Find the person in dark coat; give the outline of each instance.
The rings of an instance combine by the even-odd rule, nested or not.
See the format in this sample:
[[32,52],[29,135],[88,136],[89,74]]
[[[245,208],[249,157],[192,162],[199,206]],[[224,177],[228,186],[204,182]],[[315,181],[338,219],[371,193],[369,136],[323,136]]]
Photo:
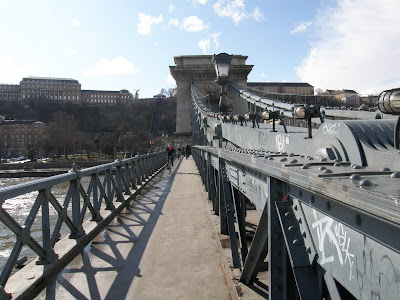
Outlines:
[[168,157],[168,162],[171,161],[171,165],[173,166],[173,163],[175,150],[174,146],[170,143],[169,143],[166,149],[166,150]]
[[186,160],[191,154],[191,146],[187,144],[186,144],[185,148],[185,152]]

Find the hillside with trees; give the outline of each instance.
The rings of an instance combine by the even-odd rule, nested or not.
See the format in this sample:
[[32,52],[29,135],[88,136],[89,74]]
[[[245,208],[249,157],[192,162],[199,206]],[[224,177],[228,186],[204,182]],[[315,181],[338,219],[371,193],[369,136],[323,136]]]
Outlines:
[[[0,115],[19,120],[35,120],[43,122],[47,125],[46,135],[39,145],[30,147],[27,151],[27,156],[34,156],[34,153],[40,152],[45,156],[63,156],[68,159],[68,155],[74,153],[86,154],[89,158],[95,153],[115,157],[117,151],[128,156],[134,155],[138,152],[142,153],[148,151],[150,144],[150,126],[156,101],[151,99],[147,99],[128,104],[119,103],[115,105],[100,106],[36,102],[25,103],[17,102],[2,102],[0,108]],[[172,97],[163,100],[159,126],[159,132],[171,134],[175,131],[176,119],[176,98]]]

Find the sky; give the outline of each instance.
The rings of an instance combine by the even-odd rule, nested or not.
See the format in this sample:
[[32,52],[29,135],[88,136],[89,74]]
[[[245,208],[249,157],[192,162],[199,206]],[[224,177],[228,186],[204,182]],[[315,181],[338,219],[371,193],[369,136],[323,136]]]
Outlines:
[[24,76],[43,76],[78,79],[84,89],[113,90],[128,89],[133,93],[139,89],[139,98],[147,98],[159,93],[162,88],[168,89],[177,86],[169,72],[169,66],[174,65],[174,56],[227,53],[248,56],[246,63],[254,66],[247,80],[253,82],[306,82],[318,89],[352,89],[361,94],[377,94],[386,89],[400,87],[400,0],[394,0],[205,0],[68,0],[0,0],[0,83],[18,84]]

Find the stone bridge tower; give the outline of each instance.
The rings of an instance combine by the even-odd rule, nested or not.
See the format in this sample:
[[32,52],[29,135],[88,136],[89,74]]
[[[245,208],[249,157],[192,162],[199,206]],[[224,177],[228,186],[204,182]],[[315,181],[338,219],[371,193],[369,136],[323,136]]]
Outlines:
[[[174,57],[175,66],[170,66],[170,70],[171,74],[176,81],[177,87],[177,109],[176,132],[176,136],[191,136],[190,89],[191,82],[195,82],[200,93],[206,96],[204,99],[206,104],[208,103],[214,111],[218,112],[218,104],[220,93],[220,86],[215,82],[216,78],[216,73],[214,65],[212,61],[212,55],[189,55]],[[237,55],[233,54],[229,72],[229,79],[237,85],[246,86],[248,76],[254,65],[246,65],[247,56]],[[231,106],[230,112],[234,113],[243,113],[247,111],[247,104],[232,95],[232,92],[228,90],[227,94],[228,102]]]

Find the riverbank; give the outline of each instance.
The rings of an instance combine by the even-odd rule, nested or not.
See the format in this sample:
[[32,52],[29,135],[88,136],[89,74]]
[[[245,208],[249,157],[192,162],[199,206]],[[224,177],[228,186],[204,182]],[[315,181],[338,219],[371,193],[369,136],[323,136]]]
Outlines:
[[66,168],[62,169],[49,169],[21,170],[0,170],[0,178],[14,178],[33,177],[48,177],[57,175],[62,174],[67,172],[71,169],[69,168]]
[[61,169],[65,169],[67,170],[71,169],[72,165],[75,164],[82,168],[87,168],[111,162],[113,160],[74,160],[73,159],[69,160],[49,161],[45,163],[41,162],[36,162],[14,163],[0,163],[0,171],[13,170],[18,170],[23,171],[25,167],[29,167],[35,170]]

